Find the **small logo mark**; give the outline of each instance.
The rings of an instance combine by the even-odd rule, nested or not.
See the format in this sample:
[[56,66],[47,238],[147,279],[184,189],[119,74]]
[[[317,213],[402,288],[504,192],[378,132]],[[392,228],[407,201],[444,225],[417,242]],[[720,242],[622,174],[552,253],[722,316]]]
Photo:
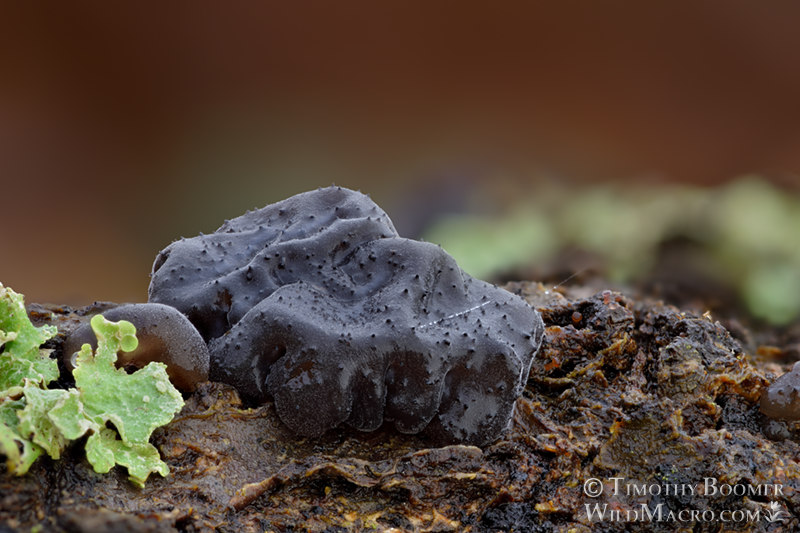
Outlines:
[[781,516],[784,512],[777,501],[773,501],[770,505],[770,508],[767,512],[766,510],[764,515],[766,520],[771,523],[776,522],[783,522],[785,519]]

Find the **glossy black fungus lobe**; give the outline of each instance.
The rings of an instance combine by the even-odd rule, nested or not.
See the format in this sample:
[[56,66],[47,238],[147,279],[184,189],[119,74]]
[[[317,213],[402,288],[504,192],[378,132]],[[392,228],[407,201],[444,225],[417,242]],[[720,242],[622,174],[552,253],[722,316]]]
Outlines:
[[155,258],[148,299],[173,306],[188,316],[208,342],[211,355],[210,379],[235,385],[247,402],[259,403],[273,398],[278,415],[285,424],[301,435],[316,436],[344,422],[367,432],[390,420],[400,432],[415,433],[425,430],[446,440],[481,444],[495,439],[507,425],[544,333],[540,314],[519,297],[468,275],[438,246],[399,237],[387,215],[365,195],[342,188],[332,187],[301,194],[226,222],[215,233],[173,242]]
[[793,366],[791,370],[777,378],[767,389],[761,396],[760,405],[761,412],[771,418],[792,421],[800,420],[800,361]]
[[[119,352],[117,362],[118,366],[130,366],[141,368],[153,361],[162,362],[167,365],[167,372],[173,384],[181,391],[188,392],[195,390],[197,385],[208,380],[209,364],[209,353],[206,343],[188,319],[174,308],[166,305],[151,303],[121,305],[100,313],[107,319],[111,321],[127,320],[135,326],[139,346],[133,352]],[[85,342],[95,349],[97,345],[97,340],[90,325],[86,323],[77,329],[66,338],[63,346],[64,362],[68,369],[73,369],[72,358]]]

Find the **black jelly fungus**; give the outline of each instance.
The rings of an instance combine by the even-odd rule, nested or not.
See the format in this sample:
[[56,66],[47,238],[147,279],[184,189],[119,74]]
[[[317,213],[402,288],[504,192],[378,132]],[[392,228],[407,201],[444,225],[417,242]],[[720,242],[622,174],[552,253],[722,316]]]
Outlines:
[[[467,275],[440,246],[399,237],[389,217],[364,194],[335,186],[300,194],[225,222],[215,233],[174,242],[158,254],[153,266],[148,300],[175,306],[191,320],[210,345],[210,379],[234,385],[245,400],[254,404],[272,399],[283,423],[301,435],[316,436],[343,423],[367,432],[390,420],[400,432],[415,433],[425,430],[446,440],[482,444],[496,439],[508,423],[545,330],[540,315],[520,297]],[[166,274],[177,265],[195,265],[179,280]],[[476,339],[465,334],[484,324],[488,333]],[[226,255],[213,246],[224,238],[229,250]],[[269,255],[281,258],[279,266],[264,260]],[[440,343],[443,334],[451,332],[451,341]],[[245,271],[258,283],[246,283]],[[307,256],[320,259],[310,264]],[[336,342],[346,336],[348,343]]]

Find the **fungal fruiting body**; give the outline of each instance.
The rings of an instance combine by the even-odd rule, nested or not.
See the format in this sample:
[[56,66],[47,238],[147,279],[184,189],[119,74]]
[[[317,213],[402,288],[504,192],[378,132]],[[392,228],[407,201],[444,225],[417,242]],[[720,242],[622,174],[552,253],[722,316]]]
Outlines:
[[[196,329],[186,317],[174,308],[166,305],[152,303],[120,305],[101,313],[109,321],[127,320],[135,326],[138,345],[134,351],[119,353],[117,361],[117,366],[131,366],[142,368],[152,361],[162,362],[167,365],[167,373],[172,383],[180,390],[187,392],[195,390],[198,384],[208,380],[209,356],[207,345]],[[85,343],[90,344],[94,350],[97,346],[97,340],[91,326],[87,323],[78,328],[67,337],[63,345],[64,363],[70,371],[74,367],[73,358]]]
[[316,436],[344,422],[367,432],[390,420],[400,432],[415,433],[425,430],[447,440],[480,444],[495,439],[508,423],[543,335],[543,323],[538,313],[519,297],[468,275],[438,246],[399,237],[387,215],[365,195],[342,188],[332,187],[301,194],[226,222],[214,233],[174,242],[155,258],[149,292],[150,301],[173,306],[189,317],[210,345],[210,379],[234,385],[246,401],[257,404],[273,398],[280,420],[300,435]]
[[800,362],[796,362],[790,371],[777,378],[767,389],[762,395],[760,401],[760,411],[771,418],[792,421],[800,420]]

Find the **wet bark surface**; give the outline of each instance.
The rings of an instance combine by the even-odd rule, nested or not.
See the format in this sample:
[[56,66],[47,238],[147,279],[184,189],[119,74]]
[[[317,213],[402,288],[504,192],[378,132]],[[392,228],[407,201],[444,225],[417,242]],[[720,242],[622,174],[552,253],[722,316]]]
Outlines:
[[[243,407],[235,389],[209,382],[187,398],[184,409],[152,438],[172,472],[167,478],[151,476],[144,489],[136,489],[119,466],[108,474],[94,474],[78,441],[59,462],[41,458],[25,477],[10,477],[0,465],[0,531],[48,531],[341,531],[364,530],[426,531],[707,531],[788,531],[800,528],[800,434],[795,424],[768,420],[758,409],[759,396],[776,377],[787,370],[795,347],[789,337],[754,333],[732,321],[724,322],[656,302],[634,300],[612,291],[548,290],[536,283],[510,283],[505,288],[522,296],[541,312],[546,326],[545,339],[509,428],[495,442],[483,447],[438,444],[419,436],[401,435],[385,427],[367,434],[341,427],[315,439],[299,438],[281,424],[271,403],[255,408]],[[61,331],[51,346],[58,355],[62,338],[103,305],[78,310],[34,305],[29,310],[37,323],[55,323]],[[722,523],[723,513],[737,510],[752,518]],[[643,517],[643,505],[657,518]]]

